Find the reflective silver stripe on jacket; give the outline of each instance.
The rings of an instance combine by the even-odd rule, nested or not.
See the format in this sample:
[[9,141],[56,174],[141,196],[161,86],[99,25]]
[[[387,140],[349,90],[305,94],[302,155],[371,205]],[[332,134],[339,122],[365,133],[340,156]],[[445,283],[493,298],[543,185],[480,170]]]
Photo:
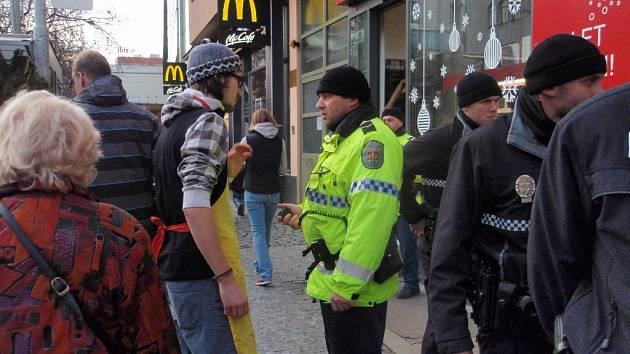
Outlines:
[[334,270],[330,270],[326,269],[323,263],[324,262],[320,262],[316,267],[319,271],[325,275],[330,276],[332,275]]
[[373,270],[357,265],[341,258],[338,259],[336,266],[336,270],[340,272],[368,283],[372,279],[374,272]]
[[484,213],[481,219],[481,223],[495,228],[508,231],[519,232],[528,232],[529,228],[529,220],[507,219],[496,216],[496,215]]
[[439,188],[444,189],[446,185],[446,181],[445,180],[435,179],[431,179],[425,178],[423,177],[420,182],[419,184],[423,186],[430,187]]

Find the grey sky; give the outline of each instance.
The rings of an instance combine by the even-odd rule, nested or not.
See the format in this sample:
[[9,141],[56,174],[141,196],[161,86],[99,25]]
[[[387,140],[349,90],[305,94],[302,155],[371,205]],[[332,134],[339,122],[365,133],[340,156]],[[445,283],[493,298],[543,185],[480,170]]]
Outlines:
[[[157,54],[161,56],[162,52],[163,26],[163,2],[159,0],[94,0],[94,11],[98,13],[109,10],[116,14],[119,21],[108,29],[120,45],[120,47],[115,47],[107,48],[103,45],[97,45],[97,49],[103,52],[113,64],[117,56],[134,56],[138,55],[147,56],[151,54]],[[90,32],[87,36],[93,36]],[[99,37],[95,37],[100,43]]]

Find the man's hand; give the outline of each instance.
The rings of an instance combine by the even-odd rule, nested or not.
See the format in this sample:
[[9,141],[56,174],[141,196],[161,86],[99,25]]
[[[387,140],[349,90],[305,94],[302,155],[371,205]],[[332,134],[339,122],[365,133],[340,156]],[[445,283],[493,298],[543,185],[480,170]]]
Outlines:
[[339,312],[347,310],[353,307],[353,303],[350,301],[345,299],[334,293],[332,293],[331,298],[331,302],[332,310],[336,312]]
[[277,220],[278,222],[291,227],[295,230],[301,229],[300,223],[301,209],[298,205],[286,203],[281,203],[277,206],[280,208],[288,208],[291,213],[286,215],[283,217],[278,216]]
[[236,143],[231,148],[228,153],[227,163],[228,169],[228,177],[232,178],[236,177],[242,168],[245,161],[253,155],[253,151],[250,145],[242,143]]
[[418,237],[424,236],[424,233],[426,225],[426,218],[424,218],[415,224],[410,224],[409,226],[411,231]]
[[233,273],[219,280],[218,279],[220,297],[224,307],[224,314],[227,316],[238,318],[242,317],[249,312],[248,301],[240,287],[237,283]]

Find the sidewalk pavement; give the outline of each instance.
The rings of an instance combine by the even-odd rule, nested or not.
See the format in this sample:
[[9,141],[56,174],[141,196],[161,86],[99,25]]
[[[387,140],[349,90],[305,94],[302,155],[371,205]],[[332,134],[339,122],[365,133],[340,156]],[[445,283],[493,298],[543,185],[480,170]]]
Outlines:
[[[296,353],[327,353],[319,305],[305,294],[304,272],[312,260],[311,256],[302,258],[301,253],[305,247],[302,233],[274,222],[272,229],[270,252],[273,265],[273,285],[266,287],[259,287],[254,284],[256,276],[253,265],[254,251],[248,217],[237,216],[234,211],[234,217],[238,232],[241,252],[241,259],[245,272],[258,350],[260,354],[273,353],[291,354]],[[389,303],[383,353],[388,354],[420,353],[420,346],[427,315],[426,294],[405,300],[392,299]]]

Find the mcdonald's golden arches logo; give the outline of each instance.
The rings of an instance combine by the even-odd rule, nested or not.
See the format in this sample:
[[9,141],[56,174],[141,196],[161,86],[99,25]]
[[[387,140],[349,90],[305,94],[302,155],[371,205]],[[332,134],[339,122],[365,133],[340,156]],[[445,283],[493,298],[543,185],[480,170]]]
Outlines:
[[219,25],[222,28],[234,28],[239,27],[252,29],[268,25],[268,14],[269,0],[220,0],[218,4],[220,12]]
[[[244,19],[244,6],[245,0],[235,0],[236,12],[236,20],[243,21]],[[254,0],[249,0],[249,6],[251,14],[251,18],[250,22],[254,23],[258,22],[256,5]],[[222,16],[222,21],[229,21],[229,7],[232,0],[225,0],[223,5]]]
[[164,67],[163,78],[164,84],[186,84],[185,70],[186,68],[184,63],[167,63]]

